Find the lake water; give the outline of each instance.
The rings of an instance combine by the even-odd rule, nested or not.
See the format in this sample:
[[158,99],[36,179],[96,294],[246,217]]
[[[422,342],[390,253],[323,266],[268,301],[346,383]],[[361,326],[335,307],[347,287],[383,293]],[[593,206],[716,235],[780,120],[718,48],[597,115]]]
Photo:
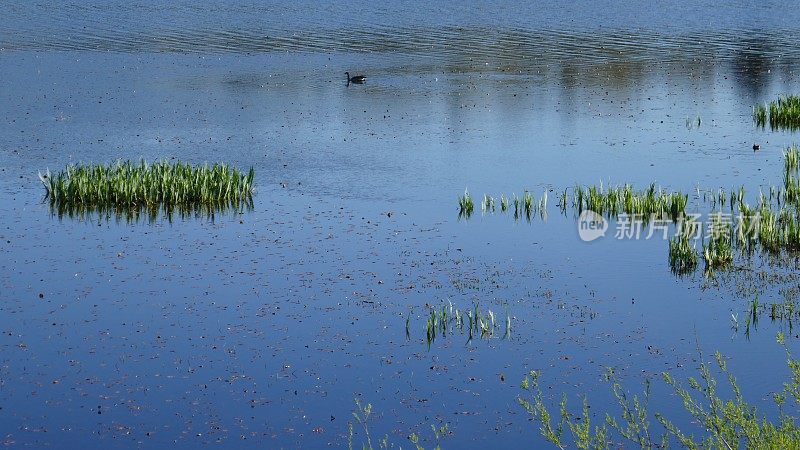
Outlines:
[[[800,14],[792,1],[721,6],[716,2],[536,2],[408,2],[320,5],[315,2],[4,2],[0,8],[0,437],[10,447],[279,448],[345,447],[356,398],[373,405],[370,430],[404,446],[415,431],[432,447],[430,425],[450,424],[443,448],[537,448],[546,444],[517,401],[522,377],[531,369],[541,370],[543,391],[556,404],[564,392],[574,410],[587,393],[599,423],[615,403],[602,374],[614,366],[626,387],[638,392],[646,376],[654,379],[651,409],[669,414],[684,428],[699,433],[658,375],[666,369],[679,379],[697,374],[700,348],[706,360],[717,349],[728,357],[747,397],[764,408],[787,375],[785,349],[774,343],[777,331],[789,331],[788,348],[798,349],[793,330],[766,317],[747,334],[732,329],[732,313],[743,323],[751,301],[777,302],[797,292],[796,259],[756,260],[713,278],[672,275],[667,260],[667,243],[661,239],[617,240],[613,222],[605,238],[587,244],[579,239],[576,217],[557,211],[557,194],[578,184],[653,183],[692,194],[693,208],[701,208],[695,190],[745,187],[753,204],[761,187],[782,183],[782,150],[797,139],[794,133],[765,131],[753,126],[752,106],[799,90]],[[140,158],[227,162],[257,171],[253,211],[150,221],[57,217],[50,210],[36,172],[80,162],[101,163]],[[457,333],[426,343],[427,306],[449,302],[464,310],[475,304],[513,322],[510,338],[472,339]],[[548,218],[518,221],[498,212],[459,221],[457,199],[467,187],[474,196],[549,192]],[[367,84],[347,86],[344,71],[368,75]]]

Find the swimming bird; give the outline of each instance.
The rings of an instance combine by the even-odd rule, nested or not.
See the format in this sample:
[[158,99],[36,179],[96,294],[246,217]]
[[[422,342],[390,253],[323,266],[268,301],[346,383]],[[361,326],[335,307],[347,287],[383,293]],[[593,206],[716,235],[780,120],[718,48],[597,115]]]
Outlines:
[[366,80],[366,76],[362,75],[356,75],[351,77],[349,73],[350,72],[345,72],[347,79],[347,84],[353,83],[358,84],[363,84]]

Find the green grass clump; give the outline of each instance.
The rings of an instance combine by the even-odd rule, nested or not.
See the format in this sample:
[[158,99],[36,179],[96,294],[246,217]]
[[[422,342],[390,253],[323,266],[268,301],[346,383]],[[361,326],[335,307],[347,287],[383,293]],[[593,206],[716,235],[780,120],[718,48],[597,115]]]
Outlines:
[[465,189],[464,195],[459,197],[458,201],[459,207],[459,217],[469,218],[472,214],[474,210],[474,202],[469,192]]
[[768,110],[766,105],[757,105],[753,107],[753,119],[757,126],[764,128],[768,121]]
[[[426,322],[426,338],[429,349],[438,336],[446,337],[448,333],[457,332],[463,334],[467,334],[468,342],[476,337],[487,339],[493,337],[501,325],[505,326],[504,338],[510,337],[511,329],[511,320],[508,314],[504,323],[500,325],[492,309],[482,313],[476,303],[471,309],[461,310],[455,307],[451,301],[446,304],[442,304],[439,308],[428,306],[429,312]],[[407,338],[411,338],[410,325],[410,314],[406,319],[406,332]]]
[[708,243],[703,245],[703,255],[707,270],[727,267],[733,261],[732,238],[731,225],[723,222],[720,214],[712,215],[711,229],[714,231],[709,238]]
[[696,268],[698,261],[698,257],[696,249],[690,242],[689,234],[684,233],[671,238],[669,242],[669,261],[672,271],[677,274],[685,274],[691,272]]
[[677,192],[666,192],[652,184],[645,191],[638,191],[628,184],[616,187],[590,186],[586,188],[579,186],[575,188],[575,206],[579,211],[588,210],[611,217],[615,217],[621,214],[640,215],[646,221],[653,216],[665,216],[677,220],[684,215],[688,201],[688,195]]
[[484,194],[484,199],[482,205],[482,212],[485,213],[490,212],[494,212],[495,210],[495,203],[494,198],[488,195],[489,194]]
[[782,129],[795,130],[800,128],[800,96],[790,95],[785,97],[781,97],[776,101],[772,101],[768,104],[755,106],[753,109],[753,119],[757,126],[764,128],[768,124],[772,130]]
[[52,175],[49,171],[39,176],[46,190],[46,196],[52,207],[60,212],[69,211],[157,211],[162,208],[166,211],[190,209],[220,208],[247,203],[252,200],[254,173],[252,168],[246,173],[224,164],[194,166],[178,162],[172,164],[166,161],[149,164],[144,161],[137,163],[126,161],[106,165],[96,164],[69,165],[62,171]]
[[784,153],[785,171],[790,172],[794,171],[795,173],[800,167],[800,150],[795,143],[793,144],[785,150]]

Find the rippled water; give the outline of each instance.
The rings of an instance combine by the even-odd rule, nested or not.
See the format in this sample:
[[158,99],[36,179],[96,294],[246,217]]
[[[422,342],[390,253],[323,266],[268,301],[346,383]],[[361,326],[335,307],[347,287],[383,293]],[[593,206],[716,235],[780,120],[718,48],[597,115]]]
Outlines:
[[[790,1],[728,6],[709,2],[661,2],[657,8],[639,2],[477,3],[372,2],[368,3],[154,2],[87,3],[15,2],[1,4],[0,44],[0,253],[0,437],[9,446],[192,448],[215,445],[225,448],[344,447],[355,396],[374,404],[373,433],[403,443],[414,430],[430,438],[429,425],[448,423],[453,434],[441,442],[444,448],[542,446],[541,437],[516,402],[521,377],[530,369],[541,369],[543,385],[556,401],[564,391],[574,406],[588,392],[599,414],[614,403],[601,378],[606,366],[616,367],[630,389],[665,369],[679,377],[695,374],[698,348],[724,351],[750,397],[761,400],[785,378],[783,349],[772,342],[781,325],[765,320],[747,336],[731,329],[730,313],[744,315],[755,291],[763,302],[776,301],[794,289],[794,262],[757,261],[757,273],[735,271],[712,280],[671,275],[661,240],[580,242],[572,215],[561,216],[553,205],[557,193],[578,183],[654,182],[689,192],[746,185],[752,203],[760,188],[781,182],[781,149],[796,139],[794,133],[762,131],[752,124],[751,106],[798,90],[798,12]],[[103,162],[140,157],[229,162],[256,170],[258,187],[252,211],[160,221],[86,220],[51,214],[35,173],[74,162]],[[425,345],[425,306],[449,301],[464,308],[476,302],[513,317],[513,338],[469,342],[457,335]],[[456,198],[467,186],[475,195],[550,191],[551,211],[547,220],[517,221],[499,214],[457,220]],[[691,430],[675,398],[656,382],[652,408],[674,414]],[[367,84],[346,86],[344,71],[367,74]],[[778,285],[766,274],[789,273]]]

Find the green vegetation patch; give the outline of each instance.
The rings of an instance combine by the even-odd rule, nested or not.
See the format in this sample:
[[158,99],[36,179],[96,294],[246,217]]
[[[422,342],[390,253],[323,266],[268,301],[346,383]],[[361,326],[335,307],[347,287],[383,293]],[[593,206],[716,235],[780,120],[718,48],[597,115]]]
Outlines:
[[776,101],[772,101],[768,104],[758,105],[753,108],[753,118],[757,126],[764,128],[768,123],[771,129],[776,130],[784,129],[793,130],[800,128],[800,96],[789,95],[785,97],[781,97]]
[[175,210],[212,210],[248,204],[252,201],[254,173],[252,167],[247,173],[223,163],[198,165],[194,166],[187,163],[162,161],[149,164],[143,160],[138,163],[127,161],[107,165],[91,164],[68,165],[64,170],[52,175],[49,170],[39,176],[45,188],[51,207],[61,213],[103,211],[131,212],[146,211],[155,212],[161,209],[168,212]]

